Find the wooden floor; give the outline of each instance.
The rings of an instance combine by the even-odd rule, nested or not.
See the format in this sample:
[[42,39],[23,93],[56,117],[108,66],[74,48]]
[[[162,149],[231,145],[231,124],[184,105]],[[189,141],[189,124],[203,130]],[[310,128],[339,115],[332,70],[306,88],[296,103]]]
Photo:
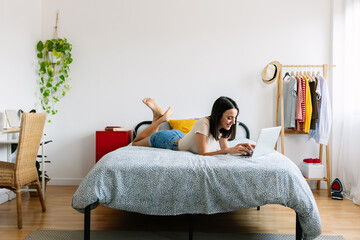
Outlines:
[[[71,202],[72,196],[76,190],[76,187],[63,186],[49,186],[46,195],[47,211],[43,214],[38,198],[29,196],[29,193],[23,193],[22,198],[23,220],[23,229],[17,229],[16,212],[16,199],[0,205],[0,238],[10,240],[23,239],[36,229],[83,230],[83,215],[71,208]],[[232,232],[255,233],[278,233],[295,234],[295,214],[293,210],[279,205],[268,205],[261,207],[260,211],[253,209],[245,209],[234,212],[224,214],[206,215],[197,215],[193,216],[194,231],[211,232]],[[185,215],[173,217],[168,217],[150,216],[110,209],[102,206],[100,206],[92,212],[91,218],[91,230],[131,230],[154,231],[187,231],[189,216]],[[352,203],[352,201],[346,199],[342,201],[329,199],[325,190],[313,190],[314,195],[320,212],[322,222],[323,234],[328,235],[342,235],[348,240],[360,239],[360,207]]]

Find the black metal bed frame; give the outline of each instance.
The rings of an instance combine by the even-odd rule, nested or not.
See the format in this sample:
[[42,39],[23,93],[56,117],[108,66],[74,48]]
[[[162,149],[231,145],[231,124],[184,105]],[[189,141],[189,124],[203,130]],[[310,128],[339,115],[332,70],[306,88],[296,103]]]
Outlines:
[[[84,240],[90,240],[90,218],[91,212],[90,205],[89,205],[85,208],[84,219]],[[302,229],[299,221],[298,214],[297,212],[296,214],[296,240],[301,240],[302,238]],[[189,240],[193,240],[193,217],[190,213],[189,226]]]
[[[84,216],[84,240],[90,240],[90,223],[91,219],[90,214],[91,216],[91,209],[89,204],[85,209]],[[297,212],[296,214],[296,240],[301,240],[302,238],[302,229],[299,221],[298,214]],[[189,214],[189,240],[193,240],[193,215]],[[134,133],[133,137],[135,138],[138,130],[142,125],[148,125],[152,123],[152,121],[143,121],[136,125],[135,130],[134,128]],[[250,140],[250,132],[248,128],[244,123],[238,121],[238,125],[244,128],[246,134],[246,138]],[[256,210],[260,210],[260,206],[258,206]]]
[[[141,122],[135,126],[133,134],[133,138],[135,138],[137,134],[137,132],[142,125],[149,125],[153,122],[151,121],[143,121]],[[238,122],[238,125],[242,127],[243,127],[244,131],[245,130],[247,140],[248,139],[250,139],[250,132],[248,128],[244,123],[240,122]]]

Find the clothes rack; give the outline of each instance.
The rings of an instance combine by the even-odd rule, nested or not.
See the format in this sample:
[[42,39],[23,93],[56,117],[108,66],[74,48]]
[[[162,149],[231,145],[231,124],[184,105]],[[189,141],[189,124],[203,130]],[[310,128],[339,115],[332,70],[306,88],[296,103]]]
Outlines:
[[[284,134],[306,134],[302,132],[290,130],[284,131],[284,104],[283,87],[282,68],[323,68],[323,78],[329,82],[328,77],[328,67],[336,67],[336,65],[330,65],[326,64],[318,65],[284,65],[280,64],[279,74],[277,79],[276,112],[276,126],[278,126],[279,116],[279,100],[280,102],[280,109],[281,133],[281,153],[284,154],[285,145],[284,138]],[[326,147],[326,176],[323,178],[304,178],[307,180],[312,180],[317,181],[317,189],[320,189],[320,182],[323,181],[327,182],[327,188],[328,196],[331,197],[330,182],[331,184],[330,160],[330,152],[329,141]],[[321,163],[323,162],[323,145],[325,144],[320,144],[319,154],[319,158]]]

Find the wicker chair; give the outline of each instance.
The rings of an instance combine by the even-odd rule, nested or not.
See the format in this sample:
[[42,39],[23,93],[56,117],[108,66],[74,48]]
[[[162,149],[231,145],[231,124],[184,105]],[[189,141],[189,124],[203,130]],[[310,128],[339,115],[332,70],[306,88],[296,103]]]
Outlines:
[[17,158],[15,163],[4,162],[0,161],[0,188],[5,188],[11,190],[16,194],[17,204],[17,214],[18,228],[21,229],[22,227],[21,192],[21,186],[32,184],[36,185],[37,190],[43,212],[46,211],[45,201],[42,193],[37,171],[35,164],[42,136],[46,118],[46,114],[42,113],[23,113],[22,118],[19,139]]

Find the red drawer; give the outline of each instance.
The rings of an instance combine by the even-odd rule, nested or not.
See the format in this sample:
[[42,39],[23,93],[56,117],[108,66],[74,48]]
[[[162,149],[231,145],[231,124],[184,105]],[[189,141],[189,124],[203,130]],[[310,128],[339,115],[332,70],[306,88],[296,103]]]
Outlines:
[[96,131],[96,162],[100,160],[104,155],[121,147],[123,147],[129,144],[131,140],[131,130],[127,130],[129,131]]

